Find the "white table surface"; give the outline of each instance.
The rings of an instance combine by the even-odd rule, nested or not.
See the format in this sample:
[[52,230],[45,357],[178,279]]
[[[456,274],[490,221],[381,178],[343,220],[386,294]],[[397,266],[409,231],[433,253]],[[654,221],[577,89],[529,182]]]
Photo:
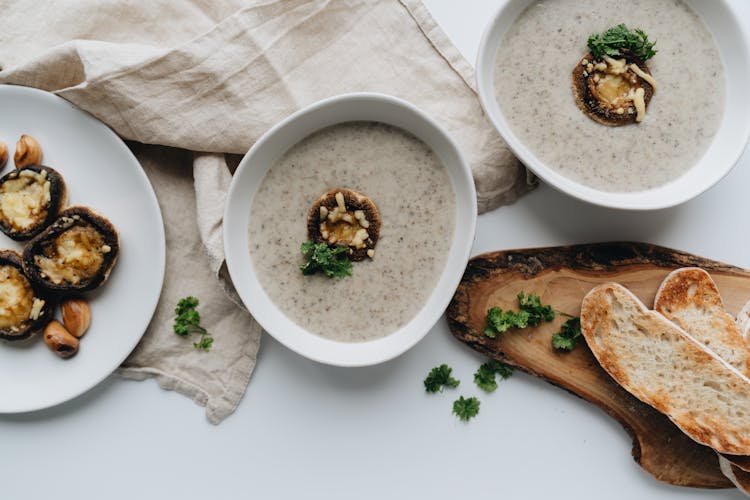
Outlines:
[[[0,499],[72,498],[81,499],[179,498],[183,499],[290,498],[573,499],[743,499],[736,490],[714,491],[679,488],[657,482],[631,460],[631,441],[621,426],[596,407],[533,377],[518,373],[492,394],[484,394],[472,383],[472,374],[484,359],[455,340],[442,320],[422,342],[400,358],[379,366],[360,369],[331,368],[300,358],[265,334],[254,376],[236,413],[217,427],[208,423],[201,408],[177,393],[160,390],[154,381],[134,382],[111,377],[84,396],[52,409],[26,414],[0,416]],[[517,203],[479,217],[474,254],[492,250],[613,240],[636,240],[669,246],[750,269],[750,195],[750,155],[747,151],[736,168],[711,191],[677,208],[647,213],[629,213],[597,208],[576,201],[544,185]],[[469,61],[474,60],[482,30],[494,10],[493,1],[424,0],[442,27]],[[462,381],[459,389],[432,396],[425,394],[421,382],[430,368],[445,361]],[[479,416],[465,425],[450,414],[452,401],[460,395],[478,396],[482,404]],[[733,0],[745,26],[750,27],[750,1]]]

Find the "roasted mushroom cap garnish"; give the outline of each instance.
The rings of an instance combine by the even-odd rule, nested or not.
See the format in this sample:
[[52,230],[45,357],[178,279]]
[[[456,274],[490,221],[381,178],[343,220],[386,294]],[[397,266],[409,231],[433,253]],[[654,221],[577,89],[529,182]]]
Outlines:
[[368,257],[374,258],[374,248],[379,237],[380,218],[376,205],[366,196],[358,192],[346,189],[334,189],[325,193],[318,198],[311,208],[308,217],[308,238],[317,243],[325,243],[332,247],[336,246],[349,248],[349,258],[353,261],[360,261]]
[[31,281],[53,291],[64,292],[84,291],[96,288],[106,281],[116,261],[119,251],[119,239],[116,229],[108,220],[85,207],[72,207],[63,211],[54,223],[26,244],[23,254],[23,264],[25,272]]
[[54,169],[40,165],[32,165],[13,170],[0,179],[0,230],[14,240],[27,240],[33,237],[54,221],[67,202],[67,191],[65,183],[61,175]]
[[34,286],[25,275],[22,267],[21,256],[18,252],[10,250],[0,250],[0,338],[9,341],[14,341],[28,338],[42,329],[53,315],[50,303],[44,296],[40,289]]
[[650,42],[647,35],[640,28],[632,31],[623,24],[619,24],[600,34],[591,35],[588,40],[589,52],[579,62],[572,72],[572,85],[576,104],[585,114],[598,123],[609,126],[617,126],[642,122],[645,117],[646,110],[656,89],[656,82],[645,62],[656,54],[654,48],[655,42]]
[[573,73],[573,84],[576,103],[582,111],[592,119],[603,125],[618,126],[634,123],[640,123],[645,117],[646,109],[656,89],[656,83],[645,63],[640,62],[628,57],[617,59],[606,56],[600,61],[595,61],[589,52],[578,64]]

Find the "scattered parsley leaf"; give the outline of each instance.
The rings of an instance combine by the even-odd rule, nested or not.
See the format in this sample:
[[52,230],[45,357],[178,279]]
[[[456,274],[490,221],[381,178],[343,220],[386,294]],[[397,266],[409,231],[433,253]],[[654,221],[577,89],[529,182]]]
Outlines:
[[478,414],[480,407],[480,401],[475,397],[465,398],[461,395],[453,404],[453,412],[461,421],[467,421],[474,417]]
[[556,333],[552,336],[552,346],[556,349],[566,351],[570,351],[576,346],[579,339],[582,335],[581,329],[580,318],[574,317],[562,324],[560,332]]
[[311,275],[321,271],[329,278],[342,278],[352,275],[352,264],[347,255],[348,248],[344,247],[337,247],[331,248],[324,243],[316,243],[312,241],[307,241],[301,244],[300,250],[307,260],[305,264],[301,265],[300,269],[304,275]]
[[497,334],[501,334],[512,328],[524,328],[528,326],[529,322],[529,314],[523,310],[517,313],[509,310],[504,312],[500,307],[493,307],[488,310],[487,319],[487,325],[483,331],[489,338],[496,338]]
[[193,344],[195,348],[200,350],[209,351],[212,346],[214,338],[210,336],[202,336],[198,342],[194,342]]
[[441,390],[445,386],[454,388],[458,386],[460,382],[451,376],[452,368],[445,364],[441,364],[441,365],[432,369],[424,380],[425,390],[430,393],[435,393]]
[[547,305],[542,305],[539,296],[533,293],[526,295],[521,291],[517,296],[519,307],[522,311],[527,312],[529,315],[528,325],[535,326],[539,324],[543,321],[550,321],[554,319],[555,314],[551,306]]
[[533,293],[527,295],[521,292],[517,296],[518,303],[520,311],[516,312],[508,310],[504,311],[499,307],[493,307],[488,310],[487,319],[487,325],[483,331],[489,338],[496,338],[498,334],[502,334],[511,328],[525,328],[528,326],[536,326],[543,321],[551,321],[555,316],[554,310],[548,305],[542,305],[539,296]]
[[588,39],[587,44],[593,56],[597,60],[601,60],[604,56],[617,57],[623,57],[626,53],[634,56],[644,62],[653,57],[658,52],[654,50],[655,42],[650,42],[647,35],[643,30],[639,29],[632,31],[624,24],[620,24],[609,29],[602,33],[591,35]]
[[198,299],[192,296],[189,296],[179,300],[175,310],[175,318],[173,326],[174,333],[181,336],[186,336],[191,333],[197,333],[201,336],[198,342],[193,343],[195,348],[200,350],[209,351],[213,343],[213,339],[206,329],[200,325],[200,315],[197,309],[199,303]]
[[492,392],[497,389],[498,385],[496,379],[496,374],[501,376],[502,379],[506,379],[510,377],[514,371],[513,367],[491,359],[489,362],[482,364],[474,375],[474,381],[478,387],[487,392]]

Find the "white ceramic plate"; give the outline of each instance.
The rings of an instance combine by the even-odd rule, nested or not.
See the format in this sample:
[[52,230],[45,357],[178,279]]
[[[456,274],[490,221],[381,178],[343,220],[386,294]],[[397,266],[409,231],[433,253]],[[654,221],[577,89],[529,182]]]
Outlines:
[[[234,175],[226,204],[224,220],[224,239],[227,264],[233,282],[244,303],[264,329],[289,348],[313,360],[339,366],[364,366],[386,361],[406,351],[424,337],[444,312],[463,274],[473,242],[477,215],[476,195],[470,169],[453,140],[439,125],[417,108],[402,100],[382,94],[358,93],[333,97],[311,105],[287,118],[272,128],[254,145],[243,159]],[[455,233],[444,269],[435,288],[426,303],[413,319],[396,332],[375,340],[354,343],[333,341],[309,332],[289,319],[270,299],[257,279],[249,253],[248,229],[251,202],[260,183],[268,170],[282,154],[303,138],[324,127],[348,121],[373,121],[389,124],[410,132],[431,147],[445,165],[455,190],[457,204]]]
[[476,66],[476,75],[481,104],[494,125],[516,156],[538,176],[555,188],[579,199],[607,207],[626,209],[645,210],[665,208],[682,203],[704,192],[724,177],[736,163],[744,150],[750,136],[750,92],[750,69],[747,36],[738,22],[731,6],[725,0],[686,0],[687,4],[699,15],[713,34],[722,57],[726,74],[727,88],[727,99],[725,113],[719,129],[709,149],[690,170],[672,182],[656,188],[644,191],[617,193],[598,190],[567,178],[545,164],[512,132],[495,97],[493,76],[496,53],[504,35],[516,19],[534,0],[503,0],[497,13],[486,28],[480,44]]
[[[38,139],[43,151],[43,163],[59,171],[65,179],[68,188],[69,204],[89,206],[108,218],[120,233],[121,253],[109,280],[98,290],[88,294],[92,311],[92,326],[82,339],[78,355],[65,361],[47,349],[40,335],[22,345],[0,343],[0,413],[13,413],[41,409],[58,404],[80,395],[104,379],[118,367],[140,340],[153,314],[161,290],[165,266],[165,244],[163,223],[155,194],[139,163],[121,140],[106,126],[61,98],[42,91],[22,87],[0,86],[0,139],[9,147],[10,159],[2,174],[13,168],[12,156],[16,141],[24,132]],[[0,248],[22,249],[22,245],[0,234]]]

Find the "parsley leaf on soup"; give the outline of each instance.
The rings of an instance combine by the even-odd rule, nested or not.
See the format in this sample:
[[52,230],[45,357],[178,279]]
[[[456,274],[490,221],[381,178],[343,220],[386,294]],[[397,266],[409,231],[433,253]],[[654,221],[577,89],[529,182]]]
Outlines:
[[656,42],[650,42],[646,33],[642,29],[629,30],[625,24],[619,24],[599,34],[593,34],[588,39],[587,44],[593,56],[596,60],[600,60],[605,56],[616,58],[624,57],[625,54],[631,54],[644,62],[653,57],[657,52],[654,48]]
[[312,241],[307,241],[301,244],[300,250],[306,259],[306,263],[300,266],[300,269],[304,275],[310,275],[321,272],[329,278],[342,278],[352,275],[352,264],[347,254],[349,249],[345,247],[338,247],[330,248],[326,243],[316,243]]

